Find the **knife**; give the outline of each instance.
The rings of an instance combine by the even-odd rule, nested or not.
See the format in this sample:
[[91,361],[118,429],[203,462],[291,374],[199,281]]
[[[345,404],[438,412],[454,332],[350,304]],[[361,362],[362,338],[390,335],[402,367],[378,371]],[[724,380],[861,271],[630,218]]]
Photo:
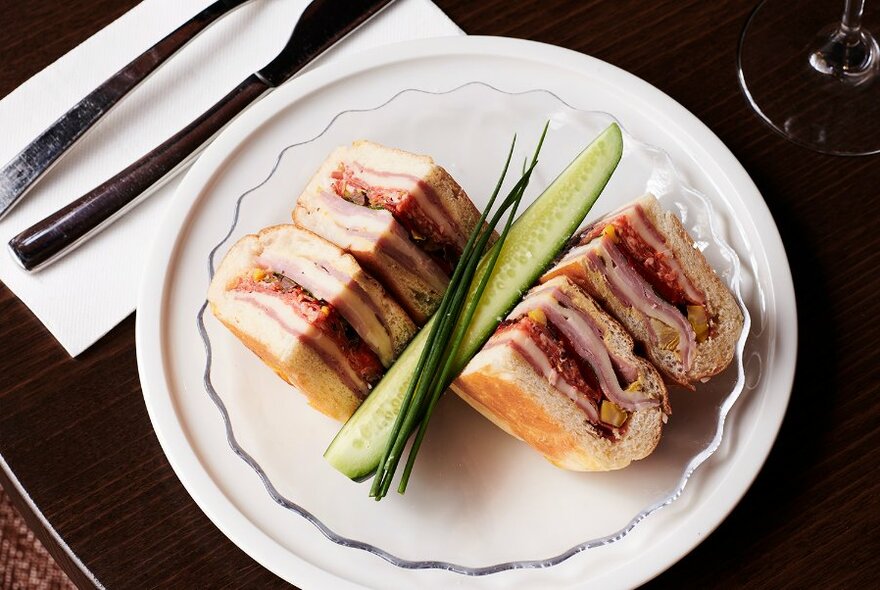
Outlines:
[[90,192],[10,239],[9,248],[15,259],[28,271],[38,270],[79,246],[124,214],[180,171],[226,125],[247,107],[290,78],[317,57],[376,14],[393,0],[313,0],[302,14],[284,48],[268,65],[249,76],[207,111],[159,146]]
[[173,55],[217,20],[250,0],[217,0],[180,26],[121,69],[81,100],[38,136],[0,170],[0,220],[4,217],[14,206],[61,158],[78,141],[129,92],[136,87]]

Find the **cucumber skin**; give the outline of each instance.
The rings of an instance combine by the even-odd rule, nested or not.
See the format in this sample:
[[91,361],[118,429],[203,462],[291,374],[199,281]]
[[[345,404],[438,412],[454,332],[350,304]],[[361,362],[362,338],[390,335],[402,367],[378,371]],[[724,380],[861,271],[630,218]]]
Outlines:
[[[339,471],[353,480],[362,481],[375,472],[384,450],[384,446],[401,404],[402,398],[417,364],[434,320],[433,316],[418,333],[362,404],[337,434],[324,454],[325,459]],[[383,408],[382,424],[377,424],[377,417],[381,411],[378,407],[390,405],[386,401],[390,393],[391,397],[390,407]],[[372,436],[372,429],[382,431],[380,435]],[[354,436],[348,441],[346,436],[355,429]]]
[[[558,254],[580,225],[611,177],[622,155],[622,136],[617,123],[613,123],[582,151],[515,222],[508,236],[472,321],[457,352],[453,373],[458,375],[489,338],[500,322]],[[417,363],[434,318],[430,319],[411,342],[368,397],[337,434],[323,455],[332,466],[351,479],[361,481],[375,472],[405,391]],[[485,255],[474,275],[466,301],[473,299],[475,288],[485,271],[486,259]],[[580,195],[571,195],[579,185],[587,185]],[[552,242],[545,237],[549,233],[553,235]],[[508,285],[506,279],[515,281],[515,285]],[[541,226],[553,225],[542,232]],[[381,413],[382,423],[377,423]]]

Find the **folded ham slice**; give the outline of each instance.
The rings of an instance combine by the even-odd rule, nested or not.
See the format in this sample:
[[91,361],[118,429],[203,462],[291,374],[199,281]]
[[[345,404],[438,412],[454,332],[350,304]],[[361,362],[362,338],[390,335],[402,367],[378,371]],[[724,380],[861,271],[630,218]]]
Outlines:
[[424,302],[430,302],[429,306],[433,311],[439,303],[448,282],[447,274],[424,252],[411,241],[403,228],[388,211],[368,208],[350,203],[327,191],[303,194],[298,200],[294,218],[298,225],[321,236],[351,254],[390,290],[413,318],[420,324],[425,322],[429,316]]
[[615,371],[615,363],[622,374],[629,375],[629,382],[636,382],[638,371],[635,361],[619,349],[609,350],[609,344],[604,341],[609,326],[596,319],[597,315],[575,305],[566,291],[577,288],[565,279],[560,279],[535,288],[509,315],[508,319],[516,319],[534,310],[541,310],[541,316],[564,336],[567,342],[571,344],[574,353],[589,364],[598,377],[602,393],[621,408],[631,411],[658,405],[657,400],[638,390],[627,391],[622,387]]

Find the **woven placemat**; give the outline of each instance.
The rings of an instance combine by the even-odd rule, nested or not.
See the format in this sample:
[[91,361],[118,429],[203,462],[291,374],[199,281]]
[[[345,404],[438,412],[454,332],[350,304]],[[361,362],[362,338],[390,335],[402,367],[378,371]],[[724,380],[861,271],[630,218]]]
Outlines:
[[75,590],[75,587],[38,540],[14,507],[5,491],[0,486],[0,590]]

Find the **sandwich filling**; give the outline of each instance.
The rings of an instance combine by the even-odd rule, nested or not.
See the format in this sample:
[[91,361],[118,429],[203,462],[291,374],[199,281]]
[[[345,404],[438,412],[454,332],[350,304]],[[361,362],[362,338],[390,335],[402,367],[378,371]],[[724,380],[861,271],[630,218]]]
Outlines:
[[407,231],[411,239],[433,258],[435,262],[449,275],[463,250],[467,238],[458,229],[450,214],[442,205],[433,188],[417,176],[401,172],[382,171],[370,168],[356,161],[341,162],[338,168],[331,173],[332,188],[336,195],[354,204],[370,208],[387,210]]
[[282,274],[270,272],[257,268],[248,275],[242,276],[229,292],[239,301],[253,306],[272,319],[286,331],[310,347],[329,366],[333,368],[341,380],[361,399],[365,398],[371,386],[381,378],[384,369],[379,359],[332,305],[315,297],[298,284]]
[[556,389],[573,401],[585,414],[589,422],[595,425],[600,423],[598,409],[601,402],[598,380],[589,366],[578,362],[564,343],[563,337],[548,323],[535,318],[537,313],[503,321],[484,348],[486,350],[500,346],[506,346],[518,353],[532,368],[535,372],[541,375]]
[[652,223],[641,204],[637,202],[610,219],[597,223],[583,232],[573,240],[573,246],[553,269],[546,274],[542,282],[560,274],[568,275],[584,286],[585,281],[576,280],[584,274],[577,266],[583,263],[590,272],[602,275],[615,296],[625,305],[636,309],[649,318],[647,329],[657,348],[677,352],[685,372],[691,367],[698,344],[712,336],[712,325],[704,293],[691,282],[663,236]]
[[330,309],[337,310],[376,355],[385,367],[390,366],[394,355],[391,335],[388,330],[383,306],[369,294],[354,277],[340,269],[330,261],[310,258],[305,252],[299,257],[276,257],[264,252],[257,260],[257,264],[264,270],[274,269],[284,277],[290,279],[315,297],[325,301]]
[[512,311],[487,344],[486,348],[504,345],[512,348],[556,389],[571,399],[585,414],[590,423],[609,433],[624,426],[631,412],[659,405],[659,400],[653,398],[641,388],[638,366],[628,358],[606,344],[606,328],[588,312],[576,305],[562,287],[577,288],[569,282],[556,281],[536,288]]
[[[433,289],[442,293],[448,283],[448,276],[436,262],[412,242],[403,226],[385,209],[374,209],[354,204],[327,191],[321,191],[315,195],[315,214],[323,214],[323,219],[330,227],[324,228],[332,230],[331,240],[344,249],[355,252],[360,251],[377,251],[389,256],[405,269],[422,277]],[[389,272],[383,265],[376,265],[371,271],[378,275]],[[362,260],[361,264],[367,264],[367,260]]]
[[637,202],[625,209],[617,216],[610,220],[596,225],[581,234],[578,244],[585,244],[604,234],[611,238],[627,260],[656,291],[664,299],[676,306],[697,305],[705,305],[705,295],[690,281],[677,258],[673,255],[664,238],[650,220],[641,204]]

